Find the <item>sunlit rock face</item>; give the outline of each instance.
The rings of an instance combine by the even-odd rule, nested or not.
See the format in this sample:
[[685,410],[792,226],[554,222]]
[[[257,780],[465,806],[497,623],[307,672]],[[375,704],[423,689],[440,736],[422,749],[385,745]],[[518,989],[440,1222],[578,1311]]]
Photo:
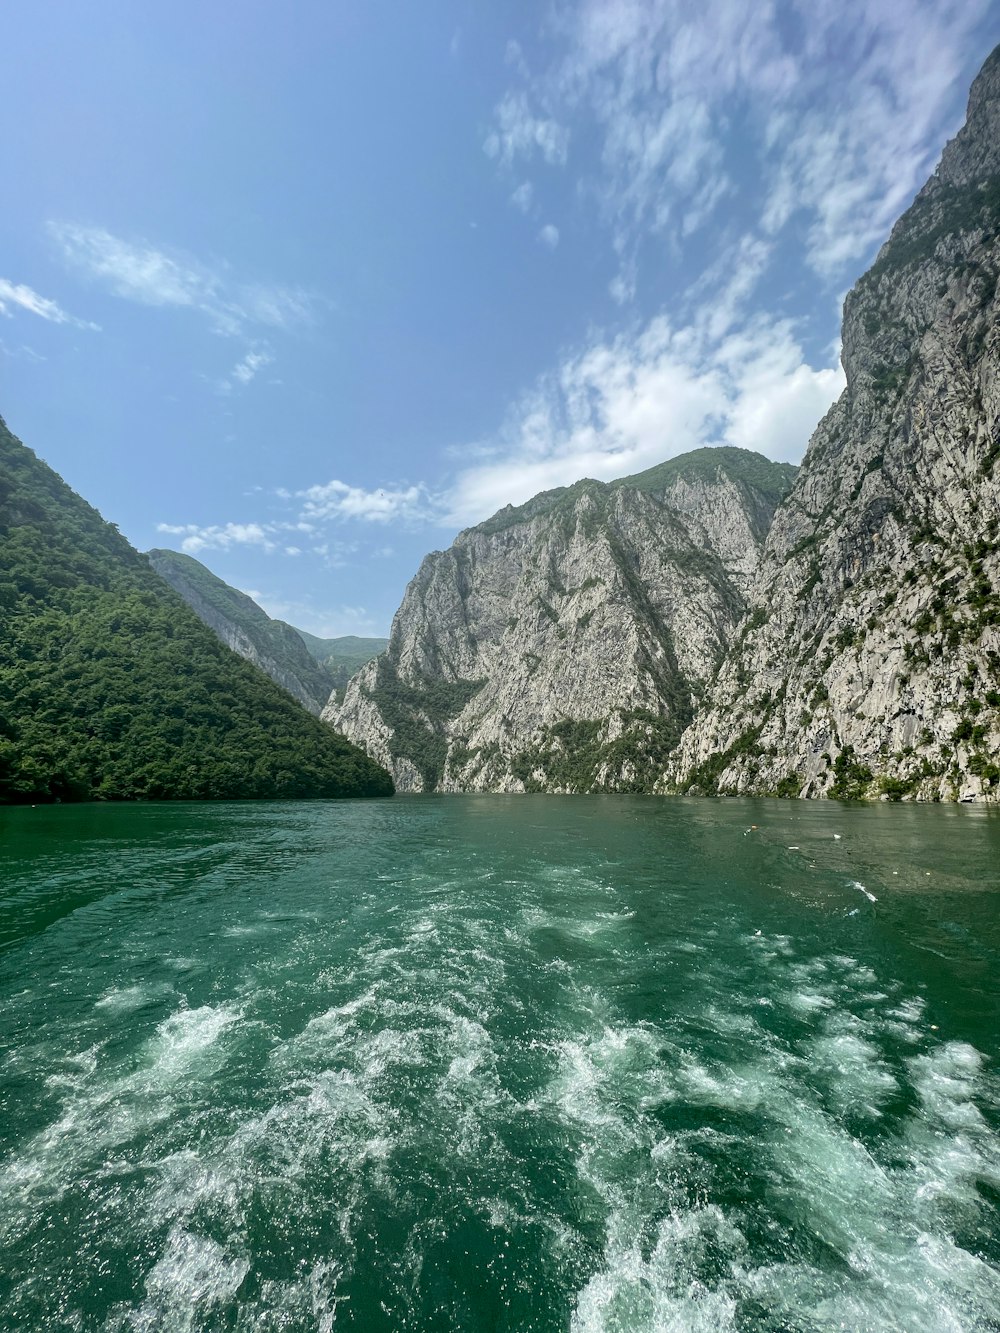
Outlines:
[[741,634],[670,766],[668,778],[683,789],[927,799],[994,800],[1000,793],[1000,389],[998,382],[998,225],[1000,221],[1000,49],[989,58],[972,89],[966,125],[946,149],[937,171],[896,226],[873,266],[850,293],[845,306],[842,352],[848,387],[817,429],[789,498],[774,518]]
[[652,790],[743,615],[774,509],[791,484],[795,469],[738,449],[700,450],[614,484],[589,481],[542,495],[462,533],[450,549],[426,557],[395,618],[388,651],[353,677],[342,703],[332,700],[322,716],[390,767],[399,790]]

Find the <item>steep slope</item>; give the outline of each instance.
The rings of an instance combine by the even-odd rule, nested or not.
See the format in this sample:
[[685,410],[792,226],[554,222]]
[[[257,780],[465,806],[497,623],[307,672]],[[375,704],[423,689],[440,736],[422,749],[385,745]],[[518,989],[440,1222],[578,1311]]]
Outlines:
[[171,550],[155,549],[148,552],[148,559],[153,568],[184,600],[200,619],[231,649],[261,669],[317,717],[320,713],[336,683],[310,653],[297,631],[282,621],[273,619],[248,596],[227,584],[192,557]]
[[59,799],[276,798],[391,794],[390,777],[362,752],[312,718],[258,670],[226,649],[120,534],[0,423],[0,802]]
[[332,638],[320,638],[299,629],[295,629],[311,655],[324,669],[334,689],[342,689],[359,669],[387,648],[389,639],[378,637],[343,636]]
[[738,449],[701,450],[613,484],[584,481],[537,497],[460,534],[449,551],[429,554],[408,589],[393,624],[388,650],[351,680],[342,703],[333,700],[322,716],[384,763],[403,790],[649,790],[657,780],[707,681],[713,676],[745,607],[745,597],[774,508],[791,483],[795,469]]
[[1000,47],[973,84],[966,124],[845,305],[843,352],[848,387],[816,431],[794,487],[770,531],[751,610],[735,648],[671,767],[680,789],[846,796],[994,799],[1000,794],[1000,310]]

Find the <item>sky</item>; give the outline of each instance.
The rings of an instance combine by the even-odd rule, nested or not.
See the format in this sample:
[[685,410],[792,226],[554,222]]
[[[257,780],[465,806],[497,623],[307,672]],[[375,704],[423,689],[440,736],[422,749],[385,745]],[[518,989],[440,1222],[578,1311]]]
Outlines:
[[6,130],[0,138],[0,411],[10,428],[139,547],[185,550],[276,615],[321,636],[384,634],[421,557],[503,506],[586,476],[611,480],[704,444],[734,444],[794,463],[844,382],[838,346],[841,303],[962,123],[970,82],[1000,36],[1000,6],[987,0],[574,0],[430,0],[217,0],[7,0],[0,12]]

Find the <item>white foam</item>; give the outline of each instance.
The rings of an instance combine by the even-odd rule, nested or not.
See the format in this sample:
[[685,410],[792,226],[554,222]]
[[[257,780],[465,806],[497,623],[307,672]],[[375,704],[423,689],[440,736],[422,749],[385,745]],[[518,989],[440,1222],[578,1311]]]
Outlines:
[[251,1267],[249,1260],[241,1256],[232,1258],[216,1241],[175,1228],[170,1233],[163,1253],[146,1278],[146,1299],[141,1307],[131,1315],[130,1322],[137,1333],[149,1333],[168,1328],[174,1333],[193,1333],[202,1327],[213,1310],[234,1297]]
[[830,995],[816,991],[798,991],[784,996],[784,1002],[788,1007],[805,1015],[810,1015],[833,1007],[834,1001]]
[[141,1064],[126,1074],[110,1074],[102,1068],[99,1047],[79,1053],[75,1072],[64,1075],[52,1084],[64,1095],[59,1115],[10,1158],[0,1177],[0,1190],[8,1190],[11,1208],[4,1213],[7,1225],[25,1229],[40,1220],[47,1196],[60,1195],[90,1171],[104,1169],[141,1136],[174,1118],[180,1098],[189,1096],[192,1084],[212,1078],[228,1056],[219,1038],[240,1019],[239,1012],[225,1007],[205,1006],[199,1009],[177,1011],[164,1020],[144,1047]]
[[823,1077],[834,1105],[841,1111],[864,1110],[873,1115],[878,1115],[882,1104],[898,1090],[898,1082],[886,1065],[877,1047],[853,1032],[819,1037],[811,1043],[810,1065]]
[[157,1002],[173,992],[171,987],[164,984],[147,983],[108,990],[95,1004],[95,1008],[117,1014],[124,1014],[134,1012],[146,1006]]
[[736,1328],[737,1302],[728,1282],[724,1281],[711,1288],[699,1275],[715,1253],[740,1253],[745,1245],[742,1235],[717,1206],[708,1206],[670,1215],[658,1223],[655,1243],[647,1258],[639,1241],[609,1250],[605,1264],[578,1294],[570,1325],[574,1333],[628,1333],[641,1328],[659,1333],[725,1333]]
[[182,1009],[172,1014],[159,1025],[155,1035],[147,1045],[150,1077],[158,1082],[175,1082],[182,1078],[187,1079],[200,1072],[206,1075],[215,1071],[226,1055],[218,1049],[219,1038],[240,1020],[241,1011],[224,1006],[207,1005],[196,1009]]

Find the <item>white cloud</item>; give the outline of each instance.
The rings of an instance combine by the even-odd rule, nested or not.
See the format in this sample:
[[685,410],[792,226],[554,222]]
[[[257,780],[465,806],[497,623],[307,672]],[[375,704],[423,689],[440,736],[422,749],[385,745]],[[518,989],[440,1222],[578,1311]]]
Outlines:
[[636,472],[701,445],[732,444],[778,459],[798,460],[815,425],[845,384],[840,368],[808,366],[788,321],[757,319],[739,333],[715,339],[705,323],[676,329],[663,317],[652,320],[641,332],[595,343],[566,361],[523,399],[487,456],[458,474],[447,497],[447,518],[459,525],[478,522],[508,503],[520,503],[541,490],[569,484],[584,476],[607,480]]
[[520,158],[532,159],[537,153],[549,164],[563,164],[567,158],[569,135],[568,130],[550,117],[537,116],[531,111],[528,96],[522,91],[506,93],[494,110],[495,128],[488,136],[484,144],[484,151],[507,167]]
[[26,285],[13,283],[6,279],[0,277],[0,314],[10,316],[9,306],[14,306],[55,324],[67,324],[94,331],[100,331],[100,326],[94,323],[76,318],[62,309],[55,300],[42,296]]
[[235,383],[244,387],[249,384],[261,369],[273,363],[275,357],[268,351],[260,349],[250,351],[233,369],[229,378],[222,381],[219,386],[222,391],[229,391]]
[[239,335],[249,324],[284,330],[310,321],[315,301],[306,291],[277,284],[243,283],[233,280],[223,266],[213,268],[177,251],[172,253],[145,242],[126,241],[101,228],[66,222],[49,222],[48,229],[67,264],[99,282],[120,298],[151,307],[191,308],[206,315],[220,334]]
[[746,318],[747,303],[757,286],[770,261],[773,245],[751,235],[744,235],[735,244],[722,250],[712,265],[708,267],[686,293],[686,305],[693,309],[692,317],[700,332],[710,340],[718,340],[738,321]]
[[115,294],[127,299],[154,306],[199,306],[212,294],[216,282],[207,271],[197,269],[145,244],[129,244],[103,229],[66,223],[49,223],[49,230],[68,262],[106,283]]
[[546,224],[539,232],[539,240],[549,248],[554,250],[559,245],[560,234],[558,228],[552,224]]
[[249,383],[254,377],[259,369],[273,362],[274,357],[265,352],[251,352],[234,368],[233,378],[244,384]]
[[327,483],[313,486],[294,494],[305,501],[302,511],[303,518],[315,520],[338,519],[353,519],[381,523],[404,521],[414,522],[425,521],[431,517],[435,506],[433,498],[423,484],[402,487],[367,490],[334,479]]
[[221,525],[172,524],[162,523],[157,524],[157,532],[182,537],[181,550],[193,555],[208,548],[228,549],[233,546],[257,546],[270,553],[278,548],[274,538],[278,528],[271,524],[229,522]]
[[511,203],[522,212],[526,214],[529,212],[533,199],[533,187],[530,181],[524,181],[513,191],[510,197]]

